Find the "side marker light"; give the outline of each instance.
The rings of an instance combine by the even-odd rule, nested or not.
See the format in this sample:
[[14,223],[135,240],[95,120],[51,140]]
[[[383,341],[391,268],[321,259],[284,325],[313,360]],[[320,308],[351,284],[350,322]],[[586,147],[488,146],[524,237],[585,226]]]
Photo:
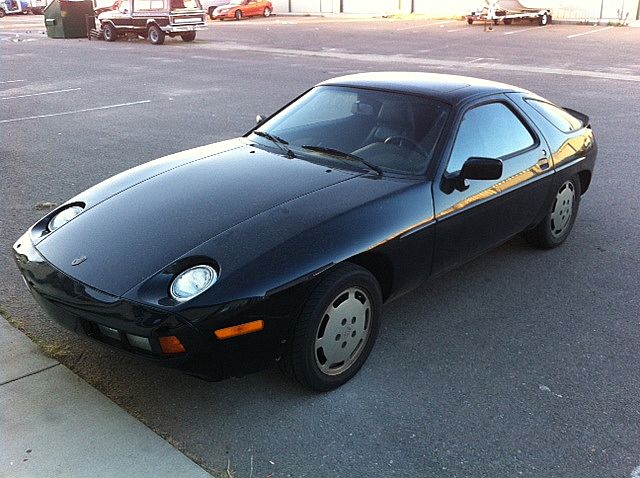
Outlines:
[[260,331],[264,329],[264,322],[265,321],[261,320],[254,321],[237,325],[216,330],[214,333],[219,340],[224,340],[238,336]]
[[163,353],[168,354],[178,354],[187,352],[185,348],[177,336],[166,336],[164,337],[159,337],[159,342]]

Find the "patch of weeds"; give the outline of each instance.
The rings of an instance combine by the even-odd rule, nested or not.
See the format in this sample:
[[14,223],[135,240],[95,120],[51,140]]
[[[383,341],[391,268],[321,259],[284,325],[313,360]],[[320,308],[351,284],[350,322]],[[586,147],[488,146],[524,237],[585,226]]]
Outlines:
[[7,309],[0,304],[0,315],[11,325],[15,328],[23,332],[24,332],[24,326],[23,322],[19,320],[14,318],[8,311]]
[[28,331],[25,326],[24,322],[12,316],[6,308],[0,303],[0,314],[9,324],[23,333],[40,348],[43,353],[50,358],[59,361],[61,361],[70,354],[70,348],[64,344],[50,343],[43,340]]

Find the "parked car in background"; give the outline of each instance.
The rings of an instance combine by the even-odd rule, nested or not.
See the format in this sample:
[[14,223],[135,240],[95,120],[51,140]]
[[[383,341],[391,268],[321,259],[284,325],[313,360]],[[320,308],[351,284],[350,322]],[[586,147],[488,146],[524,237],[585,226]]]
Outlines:
[[269,17],[273,11],[273,7],[271,1],[259,0],[231,0],[231,2],[215,9],[210,17],[212,19],[217,19],[221,20],[228,19],[234,19],[239,20],[244,17],[259,16]]
[[166,34],[172,37],[179,36],[186,42],[193,41],[196,37],[196,31],[205,29],[205,16],[199,0],[136,0],[131,4],[129,0],[119,0],[114,5],[114,9],[102,12],[97,16],[103,36],[106,41],[115,41],[118,36],[129,33],[139,35],[149,39],[152,44],[160,45],[164,42]]
[[44,9],[47,5],[46,0],[0,0],[0,18],[1,18],[8,14],[23,14],[30,13],[38,15],[42,14]]
[[214,12],[217,7],[220,7],[228,4],[230,0],[202,0],[201,3],[202,7],[207,13],[209,17],[213,20],[214,18]]

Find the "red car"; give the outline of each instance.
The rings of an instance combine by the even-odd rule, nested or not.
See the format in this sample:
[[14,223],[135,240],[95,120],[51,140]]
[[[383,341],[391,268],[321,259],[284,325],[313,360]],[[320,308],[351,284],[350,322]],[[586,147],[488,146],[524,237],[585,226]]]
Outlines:
[[210,19],[217,19],[221,20],[234,18],[238,21],[244,17],[255,16],[260,16],[269,17],[273,10],[272,4],[270,1],[262,0],[232,0],[228,4],[217,7],[213,12]]

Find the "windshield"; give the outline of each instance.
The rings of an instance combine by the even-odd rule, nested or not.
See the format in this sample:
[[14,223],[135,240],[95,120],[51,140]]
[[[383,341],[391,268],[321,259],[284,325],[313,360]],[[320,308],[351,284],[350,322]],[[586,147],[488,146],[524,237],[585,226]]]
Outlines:
[[229,5],[241,5],[243,4],[243,0],[231,0],[229,3]]
[[320,155],[333,156],[329,150],[338,151],[361,158],[372,165],[384,170],[412,174],[424,173],[433,154],[448,114],[448,107],[440,102],[413,95],[347,87],[321,86],[313,89],[256,129],[285,141],[296,155]]

